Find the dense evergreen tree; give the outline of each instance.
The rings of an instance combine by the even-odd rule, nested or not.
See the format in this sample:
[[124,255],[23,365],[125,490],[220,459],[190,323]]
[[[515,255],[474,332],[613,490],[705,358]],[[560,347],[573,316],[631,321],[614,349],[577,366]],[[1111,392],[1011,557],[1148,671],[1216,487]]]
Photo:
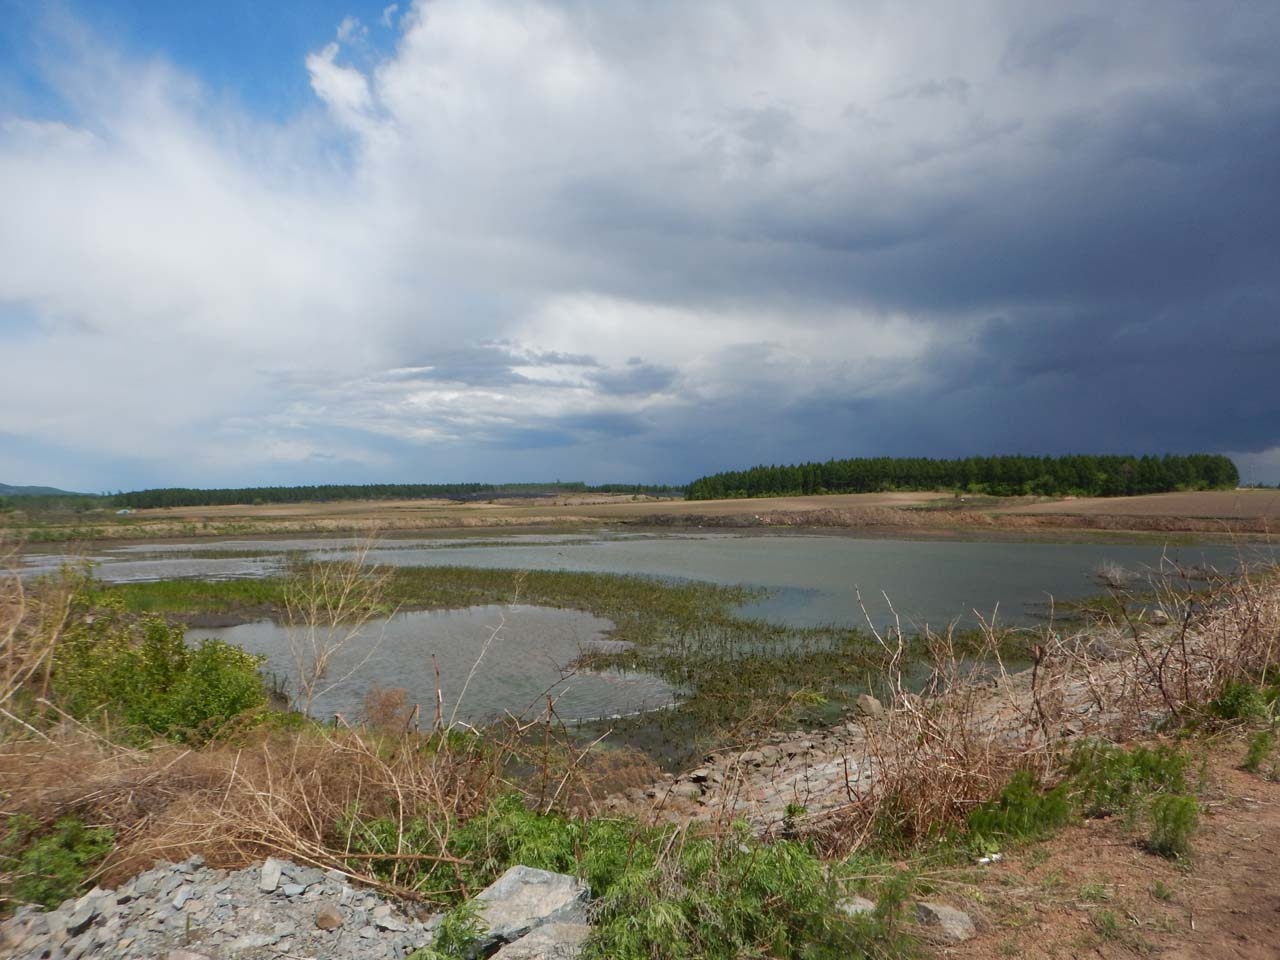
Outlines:
[[572,493],[607,492],[678,494],[683,488],[664,486],[609,484],[591,488],[581,481],[547,483],[486,484],[482,483],[434,484],[338,484],[207,489],[175,488],[150,489],[116,494],[111,501],[114,507],[139,509],[144,508],[315,502],[353,500],[418,499],[480,500],[501,497],[529,497]]
[[1226,456],[1203,454],[1169,456],[1071,455],[1058,457],[1010,456],[976,457],[951,460],[924,458],[859,458],[785,466],[760,466],[701,477],[687,486],[685,496],[691,500],[826,493],[855,493],[949,489],[1003,496],[1032,494],[1039,495],[1119,496],[1172,491],[1233,488],[1240,482],[1236,465]]

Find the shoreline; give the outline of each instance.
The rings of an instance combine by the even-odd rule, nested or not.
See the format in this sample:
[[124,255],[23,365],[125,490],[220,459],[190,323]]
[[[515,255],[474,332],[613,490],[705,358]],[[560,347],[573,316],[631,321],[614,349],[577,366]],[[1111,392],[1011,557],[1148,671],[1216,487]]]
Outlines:
[[684,516],[672,519],[657,515],[634,520],[602,518],[554,518],[455,525],[391,526],[351,525],[319,525],[282,529],[270,525],[234,531],[159,531],[143,535],[110,534],[29,539],[22,528],[0,528],[0,541],[25,552],[63,552],[85,546],[111,548],[198,542],[213,545],[250,539],[274,541],[373,537],[400,540],[429,536],[464,539],[473,536],[504,532],[514,536],[554,532],[587,534],[601,530],[620,530],[651,535],[678,534],[699,531],[750,536],[828,536],[873,540],[988,542],[1122,543],[1175,542],[1181,545],[1280,544],[1280,529],[1258,520],[1225,521],[1180,517],[1136,518],[1132,525],[1116,522],[1128,518],[1046,517],[1047,522],[935,524],[881,522],[864,524],[848,518],[825,522],[791,517],[754,519],[714,516]]

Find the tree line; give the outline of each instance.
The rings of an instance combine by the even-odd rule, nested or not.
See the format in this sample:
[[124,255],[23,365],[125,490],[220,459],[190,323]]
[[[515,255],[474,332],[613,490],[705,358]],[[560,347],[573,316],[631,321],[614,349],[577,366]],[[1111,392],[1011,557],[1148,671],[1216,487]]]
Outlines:
[[1034,495],[1121,496],[1173,491],[1233,488],[1240,482],[1237,467],[1228,457],[1214,454],[1165,455],[1161,456],[1094,455],[969,457],[962,459],[900,458],[855,458],[781,466],[756,466],[746,470],[722,472],[698,478],[686,487],[685,498],[691,500],[773,496],[951,489],[1000,496]]
[[592,487],[582,482],[556,482],[547,483],[519,483],[499,484],[477,483],[429,484],[336,484],[203,489],[183,488],[161,488],[117,493],[110,498],[111,505],[118,508],[141,509],[149,508],[293,503],[358,500],[383,500],[442,499],[462,501],[598,492],[623,492],[637,494],[679,494],[683,488],[637,484],[608,484]]

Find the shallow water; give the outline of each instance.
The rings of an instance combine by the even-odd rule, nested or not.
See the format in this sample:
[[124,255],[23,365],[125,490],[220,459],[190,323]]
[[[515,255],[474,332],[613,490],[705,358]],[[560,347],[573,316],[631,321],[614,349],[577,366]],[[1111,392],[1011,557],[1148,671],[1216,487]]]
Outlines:
[[[582,612],[524,605],[489,605],[460,610],[411,612],[369,622],[333,659],[309,712],[318,719],[339,713],[354,723],[364,712],[364,696],[373,684],[406,689],[408,702],[422,705],[421,726],[431,725],[436,701],[436,670],[438,666],[444,721],[482,722],[507,712],[529,718],[546,710],[548,695],[554,699],[556,713],[563,719],[595,718],[655,709],[673,702],[673,689],[651,674],[613,671],[566,674],[565,668],[583,651],[602,641],[612,622]],[[296,697],[300,692],[290,638],[304,651],[309,639],[303,630],[264,621],[226,628],[190,629],[188,639],[218,638],[267,657],[266,670],[289,678],[289,693]]]
[[[1140,578],[1163,569],[1203,567],[1231,570],[1244,561],[1277,557],[1276,547],[1187,546],[1164,549],[1153,544],[913,541],[821,535],[770,535],[725,533],[639,534],[609,530],[567,534],[466,534],[449,537],[384,539],[369,552],[370,562],[408,566],[466,566],[519,569],[546,569],[645,575],[765,588],[770,595],[743,608],[743,613],[794,626],[867,624],[862,607],[878,627],[898,615],[908,624],[938,623],[997,615],[1005,624],[1027,624],[1052,600],[1074,600],[1101,591],[1095,574],[1104,563],[1130,571]],[[291,555],[322,559],[343,555],[351,541],[338,538],[147,544],[100,549],[94,556],[97,577],[114,582],[189,577],[219,579],[270,575],[282,571]],[[56,568],[62,557],[34,552],[25,557],[31,571]]]

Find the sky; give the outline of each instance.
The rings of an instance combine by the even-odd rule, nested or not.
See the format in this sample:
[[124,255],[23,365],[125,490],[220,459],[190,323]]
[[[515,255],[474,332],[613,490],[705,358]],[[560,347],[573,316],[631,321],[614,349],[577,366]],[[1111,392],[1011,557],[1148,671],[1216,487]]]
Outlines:
[[1246,481],[1280,483],[1280,3],[1209,0],[890,2],[735,0],[403,0],[398,4],[352,0],[0,0],[0,481],[96,491],[162,486],[547,480],[678,483],[721,469],[856,456],[1222,452],[1234,457]]

